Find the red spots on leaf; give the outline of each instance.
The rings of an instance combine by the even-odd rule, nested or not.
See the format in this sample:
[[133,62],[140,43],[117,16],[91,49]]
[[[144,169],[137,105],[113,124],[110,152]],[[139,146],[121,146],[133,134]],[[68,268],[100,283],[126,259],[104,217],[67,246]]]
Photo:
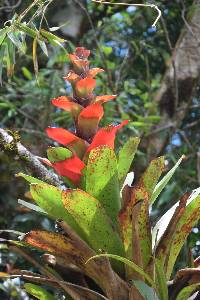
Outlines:
[[91,94],[92,94],[93,91],[95,87],[96,83],[95,79],[91,78],[92,77],[89,77],[82,79],[77,82],[76,85],[75,89],[76,91],[77,96],[81,97],[82,98],[86,98]]
[[92,142],[88,148],[87,151],[88,152],[97,147],[102,145],[106,145],[114,149],[114,143],[116,134],[118,130],[127,124],[128,124],[129,121],[127,119],[120,124],[116,126],[110,125],[104,128],[102,128],[98,131],[94,137]]
[[100,96],[96,96],[95,101],[95,103],[104,103],[114,99],[118,96],[116,95],[104,95]]

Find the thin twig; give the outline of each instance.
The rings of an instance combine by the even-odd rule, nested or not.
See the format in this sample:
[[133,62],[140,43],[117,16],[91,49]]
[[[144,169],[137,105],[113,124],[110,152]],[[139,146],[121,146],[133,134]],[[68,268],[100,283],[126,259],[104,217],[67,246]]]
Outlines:
[[152,27],[156,27],[156,25],[160,18],[162,14],[161,10],[159,9],[157,5],[153,4],[138,4],[128,3],[116,2],[112,2],[112,3],[108,1],[94,0],[91,1],[93,2],[100,3],[100,4],[117,5],[129,6],[142,7],[149,7],[155,9],[157,11],[157,15],[158,14],[156,19],[152,25]]

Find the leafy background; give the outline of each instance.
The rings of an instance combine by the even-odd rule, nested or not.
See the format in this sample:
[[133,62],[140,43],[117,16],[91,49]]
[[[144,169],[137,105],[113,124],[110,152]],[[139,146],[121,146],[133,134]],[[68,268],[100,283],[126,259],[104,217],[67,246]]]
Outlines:
[[[50,125],[56,124],[69,129],[72,123],[69,115],[65,112],[54,109],[50,104],[50,99],[60,95],[70,94],[70,90],[62,78],[67,73],[69,61],[65,53],[72,52],[75,46],[84,46],[92,51],[92,65],[104,68],[106,72],[99,75],[96,94],[118,94],[117,101],[106,105],[106,116],[103,121],[102,125],[127,119],[131,120],[130,124],[119,136],[116,147],[120,146],[130,135],[140,136],[145,140],[150,140],[155,128],[162,118],[162,106],[154,100],[161,83],[164,73],[169,65],[173,49],[185,24],[185,17],[192,15],[194,8],[193,1],[155,1],[162,12],[162,18],[154,29],[150,26],[156,18],[155,10],[147,8],[99,5],[90,1],[67,0],[61,2],[56,1],[2,1],[0,12],[0,37],[1,45],[0,71],[2,82],[0,93],[0,127],[18,131],[25,146],[38,156],[45,156],[46,147],[51,143],[44,133],[44,129]],[[166,170],[170,168],[183,153],[187,157],[153,208],[152,215],[153,222],[170,207],[185,192],[197,187],[199,182],[197,155],[199,148],[199,87],[198,85],[186,115],[179,128],[172,130],[168,128],[160,133],[168,133],[168,141],[160,154],[166,154]],[[29,172],[16,156],[6,154],[0,152],[0,206],[1,210],[0,223],[0,228],[7,228],[24,232],[34,227],[49,229],[53,226],[50,221],[24,209],[17,204],[17,198],[24,199],[27,186],[13,175],[19,171]],[[142,143],[137,154],[133,168],[137,177],[147,165],[150,159],[148,152],[148,144]],[[199,249],[199,230],[197,226],[193,231],[186,243],[196,256]],[[17,15],[21,16],[29,5],[33,5],[20,22],[33,29],[36,35],[32,36],[19,25]],[[186,265],[185,254],[189,260],[188,247],[184,247],[177,264],[179,268]],[[38,30],[42,28],[64,39],[65,43],[55,38],[38,35]],[[1,40],[8,26],[10,32],[6,39]],[[37,44],[36,55],[32,55],[36,36]],[[5,260],[16,260],[17,258],[9,257],[5,256]],[[170,112],[173,106],[168,103]],[[11,64],[15,64],[14,71]],[[37,61],[39,68],[37,73]],[[75,8],[76,13],[72,16]]]

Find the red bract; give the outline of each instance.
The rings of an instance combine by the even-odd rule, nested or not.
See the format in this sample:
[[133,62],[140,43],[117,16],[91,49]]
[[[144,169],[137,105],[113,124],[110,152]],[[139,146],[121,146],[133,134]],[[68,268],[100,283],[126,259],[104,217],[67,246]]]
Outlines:
[[103,116],[104,112],[102,105],[98,103],[94,103],[96,104],[92,104],[83,109],[80,114],[79,113],[77,128],[78,126],[78,131],[82,138],[86,139],[89,142],[96,132],[98,128],[98,125],[100,121]]
[[52,104],[57,107],[65,110],[71,113],[74,118],[76,119],[77,116],[82,109],[82,106],[74,102],[72,97],[61,96],[57,98],[55,98],[52,100]]
[[103,72],[104,72],[104,70],[99,68],[93,68],[89,70],[87,75],[90,77],[95,77],[98,73]]
[[88,152],[97,147],[102,145],[106,145],[114,149],[114,144],[115,138],[117,131],[128,123],[128,120],[125,120],[120,124],[116,126],[110,125],[104,128],[101,128],[96,134],[91,144],[87,149],[87,153]]
[[77,82],[75,87],[76,95],[81,98],[85,98],[85,99],[89,97],[92,93],[94,89],[96,84],[96,80],[90,77],[82,79]]
[[88,58],[90,54],[90,50],[88,50],[83,47],[77,47],[75,51],[75,55],[80,59],[86,59]]
[[118,95],[104,95],[100,96],[96,96],[95,101],[95,103],[104,103],[110,101],[110,100],[114,100],[117,96]]
[[75,73],[74,71],[70,71],[67,75],[68,76],[63,77],[64,79],[68,81],[68,82],[72,84],[72,87],[79,79],[80,81],[80,76]]
[[52,164],[53,167],[59,175],[64,176],[68,178],[76,185],[78,185],[79,182],[82,174],[82,171],[85,166],[85,164],[76,156],[71,157],[73,158],[67,158],[66,160],[53,163]]
[[89,69],[89,65],[88,56],[90,55],[90,51],[82,47],[77,47],[74,54],[69,54],[69,57],[72,63],[73,67],[64,79],[68,81],[72,85],[73,91],[73,96],[70,97],[64,96],[59,97],[52,100],[52,104],[71,113],[73,117],[75,126],[75,132],[74,134],[62,128],[47,128],[46,131],[49,137],[68,148],[73,153],[73,157],[51,163],[49,163],[57,172],[60,175],[67,177],[76,184],[78,184],[80,179],[81,173],[85,165],[81,160],[82,158],[86,159],[89,152],[93,149],[102,145],[106,145],[112,148],[114,148],[115,137],[118,130],[128,123],[127,120],[116,126],[111,125],[98,130],[99,123],[104,114],[104,110],[102,104],[116,98],[116,95],[110,95],[94,96],[93,91],[96,85],[96,81],[93,77],[104,70],[103,69],[97,68]]
[[82,157],[86,150],[88,145],[88,143],[75,135],[69,131],[66,130],[62,128],[54,128],[50,127],[46,129],[46,132],[48,136],[57,142],[65,146],[74,152],[75,152],[77,156]]

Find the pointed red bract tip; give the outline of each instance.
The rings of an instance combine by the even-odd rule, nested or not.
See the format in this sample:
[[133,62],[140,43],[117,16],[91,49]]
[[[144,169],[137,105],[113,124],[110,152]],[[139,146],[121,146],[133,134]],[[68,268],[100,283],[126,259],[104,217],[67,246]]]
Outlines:
[[80,76],[75,73],[75,72],[71,70],[67,75],[68,76],[63,77],[64,79],[73,85],[74,84],[80,79]]
[[67,146],[67,145],[75,142],[79,140],[79,138],[75,135],[68,131],[62,128],[47,127],[46,132],[48,136],[49,137],[59,143],[65,146]]
[[88,71],[88,76],[93,77],[94,77],[99,73],[104,72],[104,70],[100,68],[93,68]]
[[59,162],[53,163],[52,164],[55,170],[59,175],[64,176],[68,178],[76,185],[79,183],[82,173],[82,171],[85,166],[85,165],[77,156],[73,156],[73,157],[67,159]]
[[104,95],[100,96],[96,96],[95,101],[95,103],[104,103],[114,99],[118,96],[116,95]]
[[88,58],[90,54],[90,50],[85,49],[87,48],[81,47],[77,47],[75,51],[75,55],[80,59],[86,59]]
[[88,96],[92,93],[94,89],[96,84],[96,80],[90,77],[88,77],[83,79],[82,79],[76,83],[76,87],[75,88],[77,96],[84,98],[88,98],[86,97]]
[[104,113],[104,111],[102,105],[98,103],[93,103],[95,104],[92,104],[83,109],[79,115],[78,120],[80,120],[82,118],[88,119],[92,118],[100,120],[102,117]]
[[82,110],[82,106],[74,102],[73,103],[73,98],[71,97],[64,96],[60,96],[60,97],[52,99],[52,104],[57,107],[65,110],[69,112],[74,116],[72,117],[77,117],[78,113]]
[[70,54],[68,55],[74,67],[76,73],[77,72],[79,74],[84,73],[82,72],[87,72],[89,67],[89,61],[87,60],[83,60],[79,59],[76,55],[72,54]]
[[92,142],[88,148],[87,151],[88,152],[97,147],[102,145],[106,145],[113,149],[114,149],[114,143],[116,134],[118,130],[127,124],[128,124],[129,121],[127,119],[120,124],[116,126],[110,125],[104,128],[102,128],[98,131],[94,137]]

